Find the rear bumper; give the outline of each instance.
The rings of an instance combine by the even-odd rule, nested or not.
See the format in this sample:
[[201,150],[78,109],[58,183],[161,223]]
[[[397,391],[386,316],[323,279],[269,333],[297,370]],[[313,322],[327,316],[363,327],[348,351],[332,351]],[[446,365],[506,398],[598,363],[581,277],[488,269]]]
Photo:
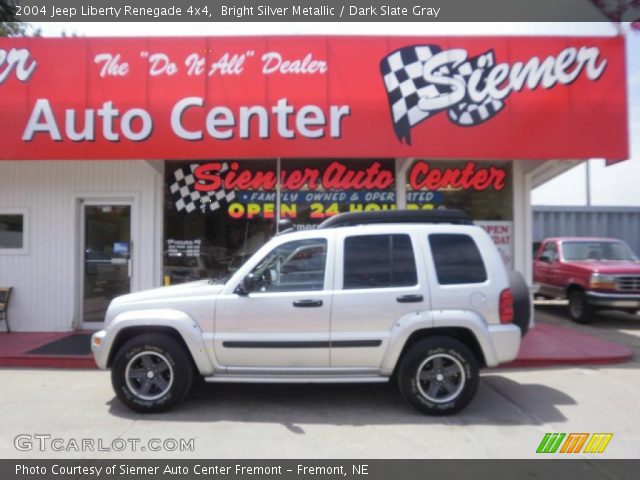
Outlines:
[[601,307],[618,308],[631,308],[640,309],[640,294],[625,294],[603,293],[588,291],[586,293],[588,304]]
[[519,352],[521,341],[521,331],[519,327],[510,323],[509,325],[492,325],[488,327],[488,332],[495,355],[495,362],[487,358],[487,366],[491,367],[500,364],[515,360]]

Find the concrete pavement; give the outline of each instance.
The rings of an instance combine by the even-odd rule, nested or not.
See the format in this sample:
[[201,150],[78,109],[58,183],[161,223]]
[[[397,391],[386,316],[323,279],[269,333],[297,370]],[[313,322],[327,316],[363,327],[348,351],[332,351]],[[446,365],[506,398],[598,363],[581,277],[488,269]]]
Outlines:
[[175,411],[150,416],[139,415],[127,410],[113,396],[108,373],[99,371],[25,370],[0,370],[2,421],[0,425],[0,458],[135,458],[142,454],[127,450],[122,452],[18,451],[13,445],[18,434],[50,434],[66,443],[71,439],[102,439],[103,445],[110,445],[114,438],[139,439],[144,446],[151,438],[195,439],[193,453],[144,452],[144,458],[219,458],[519,458],[536,457],[535,451],[545,432],[614,432],[614,437],[602,458],[638,458],[640,414],[637,404],[640,392],[640,377],[637,362],[613,367],[490,371],[484,373],[477,397],[467,409],[456,416],[440,418],[422,416],[409,407],[392,385],[204,385]]
[[[173,411],[157,415],[140,415],[127,410],[114,397],[108,372],[90,370],[0,369],[0,458],[399,458],[532,458],[544,434],[550,432],[612,432],[614,436],[601,458],[640,458],[640,407],[640,317],[622,314],[605,314],[588,326],[572,324],[566,317],[562,307],[538,307],[537,319],[627,345],[636,353],[631,362],[609,366],[524,369],[497,369],[484,371],[477,396],[468,408],[456,416],[439,418],[423,416],[412,409],[401,397],[394,385],[263,385],[211,384],[198,387],[188,400]],[[151,439],[194,439],[194,450],[181,452],[126,451],[38,451],[36,442],[32,451],[18,451],[14,445],[15,436],[20,435],[49,434],[67,447],[72,440],[90,439],[109,447],[115,439],[139,440],[138,447],[147,445]]]

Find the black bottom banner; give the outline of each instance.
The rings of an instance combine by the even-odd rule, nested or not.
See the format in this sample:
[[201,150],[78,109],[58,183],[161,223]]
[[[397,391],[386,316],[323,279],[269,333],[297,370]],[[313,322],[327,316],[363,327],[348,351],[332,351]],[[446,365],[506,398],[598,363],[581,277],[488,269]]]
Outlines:
[[93,479],[109,480],[116,479],[157,480],[252,479],[280,479],[284,480],[303,479],[336,479],[347,478],[365,480],[415,480],[419,479],[440,480],[470,479],[479,480],[514,479],[592,480],[636,479],[640,465],[640,460],[540,459],[526,460],[307,460],[106,460],[4,460],[0,461],[0,480],[60,480]]

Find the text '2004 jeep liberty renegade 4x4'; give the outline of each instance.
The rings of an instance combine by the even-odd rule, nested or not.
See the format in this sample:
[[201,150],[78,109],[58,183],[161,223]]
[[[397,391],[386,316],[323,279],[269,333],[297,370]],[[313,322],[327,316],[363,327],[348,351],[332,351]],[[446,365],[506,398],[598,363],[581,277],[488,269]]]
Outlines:
[[213,382],[385,382],[395,377],[402,393],[414,407],[428,414],[454,414],[468,404],[477,391],[480,367],[491,367],[515,359],[531,318],[531,304],[527,287],[519,273],[507,272],[496,246],[482,228],[472,225],[462,212],[449,210],[432,212],[406,211],[342,214],[327,220],[315,230],[282,234],[271,239],[225,282],[207,280],[124,295],[113,300],[106,313],[105,330],[93,334],[92,347],[98,366],[112,369],[112,385],[119,399],[130,408],[143,412],[163,411],[175,405],[188,394],[195,374]]

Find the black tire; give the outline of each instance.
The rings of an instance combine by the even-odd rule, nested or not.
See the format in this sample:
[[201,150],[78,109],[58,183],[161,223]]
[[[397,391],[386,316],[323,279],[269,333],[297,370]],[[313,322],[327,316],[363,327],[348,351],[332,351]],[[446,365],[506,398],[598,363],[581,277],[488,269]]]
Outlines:
[[587,301],[586,295],[583,290],[575,288],[575,289],[570,290],[568,297],[569,302],[568,307],[569,317],[575,322],[581,324],[588,324],[593,321],[594,313],[594,309]]
[[[458,412],[468,405],[475,395],[479,382],[479,369],[478,362],[473,353],[461,342],[453,338],[442,336],[433,336],[419,341],[412,345],[403,357],[398,370],[398,382],[401,393],[415,408],[424,413],[431,415],[450,415]],[[436,358],[440,358],[440,366],[435,363]],[[447,368],[452,374],[447,378]],[[418,376],[423,376],[423,380],[419,381]]]
[[114,390],[119,400],[130,409],[143,413],[154,413],[168,410],[184,399],[190,390],[193,380],[193,367],[188,353],[180,343],[166,334],[149,333],[137,336],[127,341],[117,353],[111,369],[111,377]]
[[521,274],[517,271],[511,270],[508,275],[510,288],[513,296],[513,302],[514,318],[513,323],[520,328],[522,338],[526,335],[529,329],[532,310],[531,294],[526,282]]

